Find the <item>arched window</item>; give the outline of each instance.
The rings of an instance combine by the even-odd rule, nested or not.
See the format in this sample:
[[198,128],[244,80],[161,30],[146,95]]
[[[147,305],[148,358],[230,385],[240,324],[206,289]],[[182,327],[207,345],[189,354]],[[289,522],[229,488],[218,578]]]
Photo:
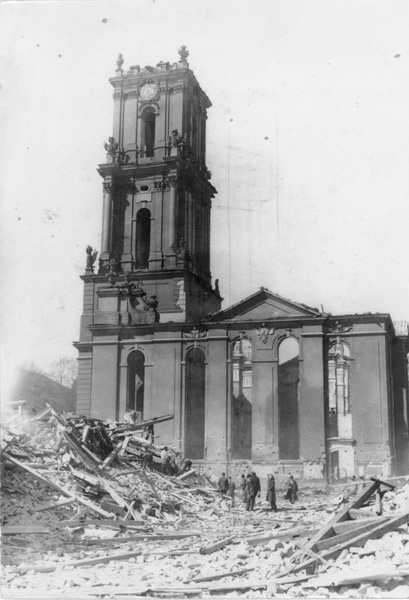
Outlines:
[[199,348],[191,348],[186,356],[185,391],[185,457],[192,459],[204,459],[205,434],[205,356],[203,351]]
[[144,157],[154,157],[155,137],[155,122],[156,116],[155,111],[153,107],[147,107],[142,114],[141,143],[141,147]]
[[[329,437],[338,437],[346,427],[348,416],[351,411],[350,396],[349,373],[350,350],[346,343],[340,341],[331,345],[328,352],[328,400],[329,422],[330,430]],[[345,430],[344,433],[348,438],[353,433]]]
[[150,247],[151,223],[151,212],[147,209],[143,208],[138,211],[136,221],[136,268],[147,268],[149,259]]
[[128,355],[127,384],[127,411],[131,411],[134,410],[138,412],[141,419],[143,419],[144,403],[144,368],[145,359],[144,354],[140,351],[133,351]]
[[251,459],[252,439],[252,354],[253,350],[250,341],[246,339],[241,339],[233,342],[232,353],[232,404],[231,427],[231,454],[232,458],[241,459]]
[[299,346],[296,339],[290,337],[283,340],[280,344],[278,350],[278,396],[279,418],[279,455],[280,459],[294,460],[299,458],[299,419],[298,415],[299,387]]

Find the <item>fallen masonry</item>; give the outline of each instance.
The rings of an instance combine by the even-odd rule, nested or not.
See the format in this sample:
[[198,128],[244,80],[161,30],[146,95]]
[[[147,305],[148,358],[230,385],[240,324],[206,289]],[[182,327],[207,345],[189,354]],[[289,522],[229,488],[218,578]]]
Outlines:
[[253,512],[247,512],[239,494],[234,499],[219,494],[211,480],[196,470],[169,473],[161,456],[162,448],[143,436],[151,424],[173,418],[170,414],[139,424],[107,422],[71,415],[58,415],[50,407],[32,420],[21,413],[2,425],[1,462],[2,488],[2,598],[38,598],[117,598],[286,597],[338,597],[409,598],[409,485],[406,478],[384,481],[376,479],[347,483],[344,487],[315,484],[300,486],[300,501],[293,505],[284,500],[285,490],[277,490],[278,513],[271,512],[261,496]]

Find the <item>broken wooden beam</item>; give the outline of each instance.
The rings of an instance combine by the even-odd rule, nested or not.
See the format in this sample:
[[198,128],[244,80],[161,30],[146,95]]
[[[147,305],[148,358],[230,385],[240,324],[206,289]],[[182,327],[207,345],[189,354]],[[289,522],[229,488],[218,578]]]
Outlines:
[[176,477],[176,479],[180,481],[184,479],[189,476],[194,474],[198,472],[197,471],[196,469],[191,469],[187,471]]
[[373,530],[376,525],[389,521],[389,519],[387,518],[380,521],[374,524],[373,522],[363,525],[362,525],[356,529],[339,534],[316,543],[315,546],[318,552],[332,548],[339,544],[346,542],[367,531]]
[[2,535],[13,535],[34,534],[50,534],[50,528],[45,526],[37,525],[14,525],[12,526],[4,526],[1,531]]
[[200,549],[200,554],[209,554],[223,548],[232,542],[236,537],[237,536],[233,535],[222,539],[218,541],[208,545],[201,548]]
[[17,573],[23,573],[27,571],[33,571],[43,573],[52,572],[63,567],[80,567],[88,565],[102,564],[117,560],[125,560],[142,555],[144,553],[140,550],[134,551],[120,554],[101,557],[90,558],[73,561],[62,562],[46,565],[31,565],[16,567],[12,569],[12,572]]
[[62,507],[62,506],[66,506],[76,502],[76,497],[73,496],[73,497],[60,500],[56,502],[44,504],[41,505],[36,508],[32,509],[32,513],[47,511],[45,510],[50,510]]
[[320,529],[311,539],[307,545],[308,548],[314,551],[316,550],[315,545],[317,542],[332,536],[334,532],[333,529],[333,525],[351,519],[349,512],[351,508],[359,508],[373,495],[380,484],[376,481],[366,489],[364,489],[359,496],[350,502],[343,508],[339,511],[326,523]]
[[86,546],[119,544],[136,541],[142,541],[146,542],[151,541],[158,541],[177,540],[192,537],[200,537],[200,532],[187,532],[183,533],[145,534],[134,535],[129,537],[97,538],[88,538],[83,540],[83,542]]
[[387,481],[380,480],[376,478],[372,477],[370,477],[370,480],[379,484],[379,485],[383,485],[391,489],[391,490],[395,489],[396,486],[395,486],[391,484],[386,482]]
[[113,462],[115,458],[117,458],[120,451],[122,447],[123,442],[121,441],[122,442],[118,442],[114,449],[105,459],[100,466],[101,469],[106,468]]
[[[361,547],[369,539],[378,539],[390,531],[392,531],[409,522],[409,513],[405,513],[405,514],[391,519],[377,526],[346,541],[324,551],[319,556],[325,559],[335,558],[345,549],[352,547]],[[291,568],[291,572],[296,572],[305,569],[309,569],[315,566],[317,563],[317,559],[312,559]]]
[[5,452],[3,452],[3,456],[6,460],[31,474],[34,478],[54,489],[55,489],[64,495],[71,498],[73,495],[58,484],[48,479],[42,475],[36,472],[33,468],[29,467],[24,463],[16,459]]
[[248,567],[238,570],[215,574],[207,577],[201,577],[195,578],[185,581],[185,583],[191,583],[189,582],[199,583],[211,581],[224,578],[225,577],[230,577],[244,574],[255,570],[255,567]]
[[373,516],[375,517],[370,517],[362,519],[355,519],[347,521],[344,521],[340,523],[332,525],[335,535],[338,535],[346,532],[355,530],[364,525],[368,525],[371,523],[375,524],[379,524],[383,521],[383,517]]

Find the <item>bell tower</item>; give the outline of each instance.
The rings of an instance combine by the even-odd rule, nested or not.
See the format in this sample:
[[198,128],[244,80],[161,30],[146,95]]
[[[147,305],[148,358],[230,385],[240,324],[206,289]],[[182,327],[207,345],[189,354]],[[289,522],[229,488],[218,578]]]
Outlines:
[[156,67],[135,65],[124,71],[122,54],[118,56],[116,74],[110,81],[114,89],[114,114],[112,135],[104,145],[106,152],[106,161],[97,168],[103,180],[103,220],[98,274],[94,276],[101,282],[114,278],[117,284],[137,282],[146,291],[147,296],[157,296],[159,322],[174,321],[179,322],[194,321],[220,308],[221,300],[217,285],[213,289],[210,268],[210,226],[211,202],[216,192],[210,181],[210,173],[206,166],[206,128],[207,110],[212,104],[189,67],[187,49],[183,45],[179,51],[179,62],[159,62]]

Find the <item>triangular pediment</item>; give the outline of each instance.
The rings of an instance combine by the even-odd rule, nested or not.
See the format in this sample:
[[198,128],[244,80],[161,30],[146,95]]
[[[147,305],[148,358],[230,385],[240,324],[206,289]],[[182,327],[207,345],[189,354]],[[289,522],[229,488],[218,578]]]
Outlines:
[[213,314],[209,316],[211,321],[220,321],[229,320],[238,321],[242,320],[267,321],[273,319],[283,318],[306,317],[317,316],[321,313],[316,309],[291,301],[271,292],[262,287],[259,291],[226,309]]

